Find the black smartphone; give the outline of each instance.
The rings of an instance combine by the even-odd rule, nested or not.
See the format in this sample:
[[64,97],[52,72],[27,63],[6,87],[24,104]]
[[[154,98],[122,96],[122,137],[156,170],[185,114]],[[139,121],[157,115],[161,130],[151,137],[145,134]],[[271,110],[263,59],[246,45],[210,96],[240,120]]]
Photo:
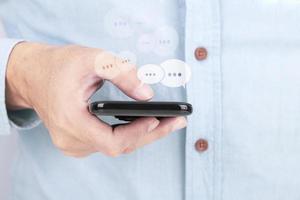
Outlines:
[[152,102],[130,101],[97,101],[99,102],[94,102],[89,105],[89,109],[91,113],[97,116],[113,116],[120,120],[127,121],[131,121],[137,118],[142,117],[155,117],[160,118],[167,117],[186,116],[192,114],[192,105],[188,103],[182,102]]

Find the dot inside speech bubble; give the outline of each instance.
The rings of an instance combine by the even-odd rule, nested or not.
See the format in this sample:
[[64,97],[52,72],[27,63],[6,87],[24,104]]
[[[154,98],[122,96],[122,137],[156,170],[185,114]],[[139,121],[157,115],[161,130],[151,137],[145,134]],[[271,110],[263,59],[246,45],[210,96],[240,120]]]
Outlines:
[[180,60],[175,59],[171,59],[164,62],[160,65],[161,67],[164,71],[164,77],[161,81],[162,84],[168,87],[176,87],[185,86],[186,83],[190,80],[191,76],[191,70],[189,66],[184,62]]
[[137,57],[136,56],[133,52],[129,51],[124,51],[120,52],[117,56],[122,60],[124,61],[122,62],[125,62],[135,65],[137,61]]
[[164,72],[162,68],[158,65],[150,64],[146,64],[148,65],[141,66],[138,70],[138,74],[137,74],[139,79],[144,83],[151,84],[155,84],[160,82],[164,77]]

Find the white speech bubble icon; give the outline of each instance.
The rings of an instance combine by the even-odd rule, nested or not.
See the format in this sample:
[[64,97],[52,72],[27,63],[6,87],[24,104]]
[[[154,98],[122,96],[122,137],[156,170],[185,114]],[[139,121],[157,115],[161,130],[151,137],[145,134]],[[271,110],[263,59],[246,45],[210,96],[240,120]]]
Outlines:
[[136,65],[137,59],[136,55],[132,52],[130,51],[123,51],[119,53],[118,56],[118,57],[124,61],[134,65]]
[[137,75],[140,80],[144,83],[150,84],[154,84],[158,83],[162,80],[164,76],[164,72],[162,68],[158,65],[150,64],[146,64],[148,65],[144,65],[139,68],[138,71]]
[[107,32],[111,35],[118,38],[123,38],[121,39],[127,38],[133,35],[134,33],[134,31],[132,26],[132,22],[129,16],[124,12],[118,9],[113,9],[109,11],[108,12],[104,18],[104,27]]
[[164,62],[160,65],[164,71],[164,77],[161,82],[164,85],[168,87],[178,87],[182,86],[185,87],[185,84],[190,80],[191,76],[191,70],[189,66],[184,62],[180,60],[176,59],[171,59]]
[[175,28],[168,26],[163,26],[155,31],[154,35],[155,39],[155,47],[153,50],[155,54],[162,56],[172,55],[177,48],[179,43],[179,37],[177,32]]

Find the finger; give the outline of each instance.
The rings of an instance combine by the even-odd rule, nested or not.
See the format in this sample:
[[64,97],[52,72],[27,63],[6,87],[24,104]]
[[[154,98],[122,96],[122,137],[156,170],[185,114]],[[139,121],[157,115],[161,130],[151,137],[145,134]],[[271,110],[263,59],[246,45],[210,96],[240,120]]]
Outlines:
[[95,116],[86,111],[82,115],[81,126],[83,127],[78,138],[79,139],[84,143],[89,146],[95,150],[99,152],[105,153],[108,149],[109,144],[112,143],[113,139],[112,137],[113,135],[113,131],[112,127],[99,119]]
[[82,132],[85,134],[80,137],[84,138],[85,143],[93,147],[94,150],[101,152],[107,155],[115,157],[121,154],[129,147],[134,146],[140,139],[140,138],[154,130],[159,124],[159,120],[155,118],[140,118],[128,124],[124,125],[117,126],[116,128],[112,129],[112,127],[105,123],[101,121],[96,117],[87,113],[82,121],[85,125],[86,132]]
[[[147,134],[148,134],[156,128],[159,124],[159,120],[156,120],[158,119],[151,117],[147,117],[149,118],[140,118],[126,125],[122,125],[115,128],[113,133],[118,146],[120,147],[119,152],[119,153],[123,153],[129,150],[127,149],[136,146],[137,142]],[[132,151],[134,150],[133,148]]]
[[139,148],[146,145],[151,143],[162,138],[175,131],[183,128],[186,127],[187,123],[187,119],[186,121],[185,117],[176,117],[174,118],[169,118],[161,119],[159,125],[151,132],[147,134],[137,143],[135,148]]
[[133,98],[137,100],[148,100],[152,98],[154,94],[153,91],[149,85],[143,83],[138,79],[137,75],[137,71],[135,68],[130,71],[126,73],[121,73],[113,79],[110,81],[114,84],[128,96]]
[[110,53],[106,52],[101,52],[96,56],[95,69],[97,75],[104,79],[111,81],[115,85],[127,95],[137,100],[147,100],[153,98],[153,91],[149,85],[144,84],[138,79],[136,67],[125,60],[118,57]]
[[123,153],[123,152],[127,147],[131,146],[138,141],[140,137],[149,132],[155,129],[159,122],[156,118],[140,118],[134,121],[129,124],[117,126],[116,128],[112,129],[112,127],[98,119],[98,118],[92,115],[88,114],[83,114],[87,116],[82,122],[86,124],[85,130],[81,136],[87,145],[91,145],[95,151],[101,152],[107,155],[115,157]]

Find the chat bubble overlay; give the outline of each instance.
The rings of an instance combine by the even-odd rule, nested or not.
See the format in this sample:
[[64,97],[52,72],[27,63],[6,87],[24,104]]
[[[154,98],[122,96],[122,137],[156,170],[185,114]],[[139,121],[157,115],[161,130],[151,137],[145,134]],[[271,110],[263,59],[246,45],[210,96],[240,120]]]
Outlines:
[[177,48],[179,44],[179,37],[178,33],[175,28],[174,28],[170,26],[163,26],[156,30],[154,34],[155,42],[153,52],[154,50],[154,53],[160,56],[165,56],[173,54]]
[[117,56],[121,59],[131,64],[136,65],[137,59],[136,55],[132,52],[130,51],[124,51],[120,52]]
[[158,65],[150,64],[146,64],[148,65],[144,65],[139,68],[138,71],[137,75],[140,80],[144,83],[149,84],[155,84],[160,82],[164,77],[164,72],[162,68]]
[[185,86],[190,79],[191,77],[191,68],[183,61],[176,59],[170,59],[165,61],[159,65],[152,64],[148,64],[143,66],[138,69],[138,77],[143,83],[152,84],[160,83],[168,87],[174,87],[172,88],[178,87]]
[[161,67],[164,71],[164,77],[161,81],[161,85],[162,84],[168,87],[181,87],[181,86],[185,87],[185,84],[190,80],[191,76],[191,68],[184,62],[180,60],[176,59],[169,59],[171,60],[167,60],[159,65],[161,66]]
[[104,20],[104,29],[112,36],[123,39],[127,38],[133,35],[134,33],[133,24],[132,26],[132,21],[129,16],[124,12],[123,12],[119,9],[112,9],[105,15]]
[[128,72],[134,68],[135,66],[129,62],[128,63],[128,59],[123,59],[121,58],[117,55],[113,53],[109,52],[100,52],[96,57],[94,66],[96,71],[97,75],[104,79],[108,80],[112,80],[113,79],[122,73],[124,73]]

